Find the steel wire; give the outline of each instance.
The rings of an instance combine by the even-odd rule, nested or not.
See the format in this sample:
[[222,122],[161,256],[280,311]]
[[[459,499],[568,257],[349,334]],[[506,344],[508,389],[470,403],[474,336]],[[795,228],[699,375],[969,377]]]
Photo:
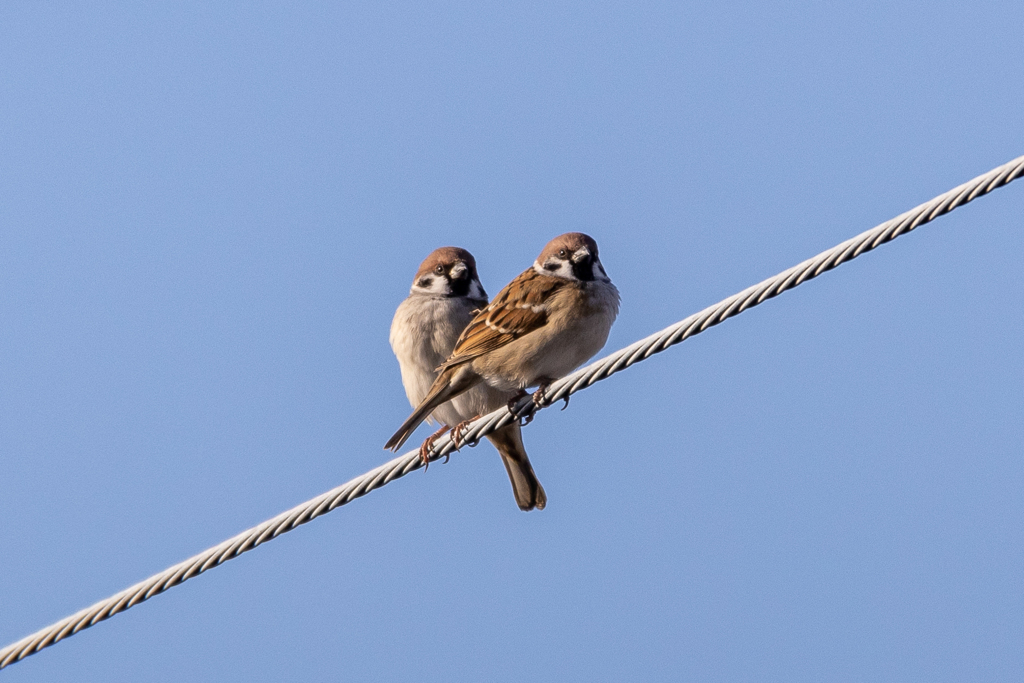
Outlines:
[[[824,252],[603,358],[551,384],[544,393],[543,405],[537,406],[529,396],[522,399],[512,411],[502,408],[473,421],[462,433],[462,444],[473,444],[486,435],[516,419],[531,419],[535,412],[654,355],[896,238],[1024,175],[1023,155]],[[0,669],[16,662],[176,586],[370,492],[423,466],[417,449],[402,455],[360,476],[260,524],[93,605],[55,623],[0,650]],[[447,434],[434,442],[430,460],[435,460],[458,449]]]

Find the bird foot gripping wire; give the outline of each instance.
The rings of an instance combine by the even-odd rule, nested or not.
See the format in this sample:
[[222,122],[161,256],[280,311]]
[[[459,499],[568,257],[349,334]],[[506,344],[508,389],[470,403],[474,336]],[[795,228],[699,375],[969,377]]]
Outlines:
[[507,403],[507,408],[510,414],[519,420],[522,427],[532,422],[536,409],[536,402],[532,401],[526,404],[520,409],[518,405],[522,399],[529,394],[525,389],[520,389]]
[[[429,467],[430,459],[430,454],[437,439],[451,428],[444,424],[440,429],[426,439],[421,445],[419,450],[419,454],[424,466],[424,472]],[[450,456],[447,453],[445,463]]]
[[[519,390],[507,403],[507,408],[512,415],[520,419],[521,426],[525,426],[532,422],[538,409],[548,406],[552,403],[546,396],[546,392],[555,380],[546,379],[541,381],[537,390],[530,394],[524,389]],[[531,395],[531,401],[518,409],[518,404],[527,395]],[[562,397],[564,401],[563,410],[569,406],[569,395]]]
[[[532,395],[534,405],[539,408],[551,405],[552,401],[547,398],[546,393],[555,380],[547,379],[541,381],[538,389]],[[561,409],[563,411],[568,407],[570,397],[567,393],[562,399],[564,403]]]
[[[475,440],[466,442],[462,440],[462,434],[473,420],[477,419],[481,416],[477,415],[470,419],[460,423],[452,430],[452,442],[456,450],[459,450],[463,445],[467,445],[472,448],[479,444],[479,440]],[[447,456],[445,462],[447,463],[450,453],[445,455]]]

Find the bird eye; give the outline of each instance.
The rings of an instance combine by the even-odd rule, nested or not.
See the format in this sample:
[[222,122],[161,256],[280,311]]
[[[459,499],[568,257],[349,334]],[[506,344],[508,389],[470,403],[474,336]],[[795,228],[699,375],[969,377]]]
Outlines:
[[436,266],[435,271],[438,274],[443,274],[444,270],[444,267],[440,264]]
[[560,249],[557,255],[561,258],[565,258],[567,254],[565,249]]

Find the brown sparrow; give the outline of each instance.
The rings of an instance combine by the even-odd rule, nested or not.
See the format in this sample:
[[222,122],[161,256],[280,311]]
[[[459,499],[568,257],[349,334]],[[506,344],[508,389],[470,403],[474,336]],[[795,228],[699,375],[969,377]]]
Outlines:
[[[409,295],[396,310],[390,333],[390,343],[399,363],[404,387],[411,404],[416,407],[426,396],[437,376],[437,369],[450,355],[460,335],[477,311],[487,306],[487,296],[477,277],[475,259],[468,251],[454,247],[443,247],[434,251],[424,260],[416,274]],[[514,423],[496,431],[487,437],[497,449],[506,467],[517,503],[522,510],[543,509],[546,504],[546,495],[532,468],[523,444],[519,423]],[[419,451],[425,462],[433,441],[448,429],[505,405],[515,393],[480,384],[443,404],[435,406],[423,416],[428,420],[441,423],[443,427],[424,442]]]
[[396,451],[428,415],[482,385],[515,397],[524,395],[527,387],[539,385],[533,401],[543,401],[543,391],[553,381],[571,372],[593,356],[604,344],[618,312],[619,294],[601,266],[596,241],[583,233],[565,233],[548,243],[532,266],[507,285],[486,308],[477,312],[456,343],[450,357],[438,367],[439,373],[415,410],[384,447]]

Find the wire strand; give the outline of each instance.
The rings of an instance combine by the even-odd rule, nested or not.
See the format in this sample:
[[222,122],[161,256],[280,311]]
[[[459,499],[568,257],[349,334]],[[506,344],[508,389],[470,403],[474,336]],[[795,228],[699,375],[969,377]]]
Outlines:
[[[573,394],[801,284],[900,236],[1024,175],[1023,155],[785,271],[769,278],[652,335],[611,354],[551,384],[545,393],[543,406],[536,406],[530,397],[523,398],[512,413],[504,407],[473,421],[462,433],[462,443],[473,443],[497,429],[523,417],[529,419],[539,409]],[[1,669],[151,598],[370,492],[423,466],[417,449],[400,456],[348,482],[297,506],[91,606],[57,622],[0,650]],[[429,459],[435,460],[457,450],[448,434],[435,442]]]

